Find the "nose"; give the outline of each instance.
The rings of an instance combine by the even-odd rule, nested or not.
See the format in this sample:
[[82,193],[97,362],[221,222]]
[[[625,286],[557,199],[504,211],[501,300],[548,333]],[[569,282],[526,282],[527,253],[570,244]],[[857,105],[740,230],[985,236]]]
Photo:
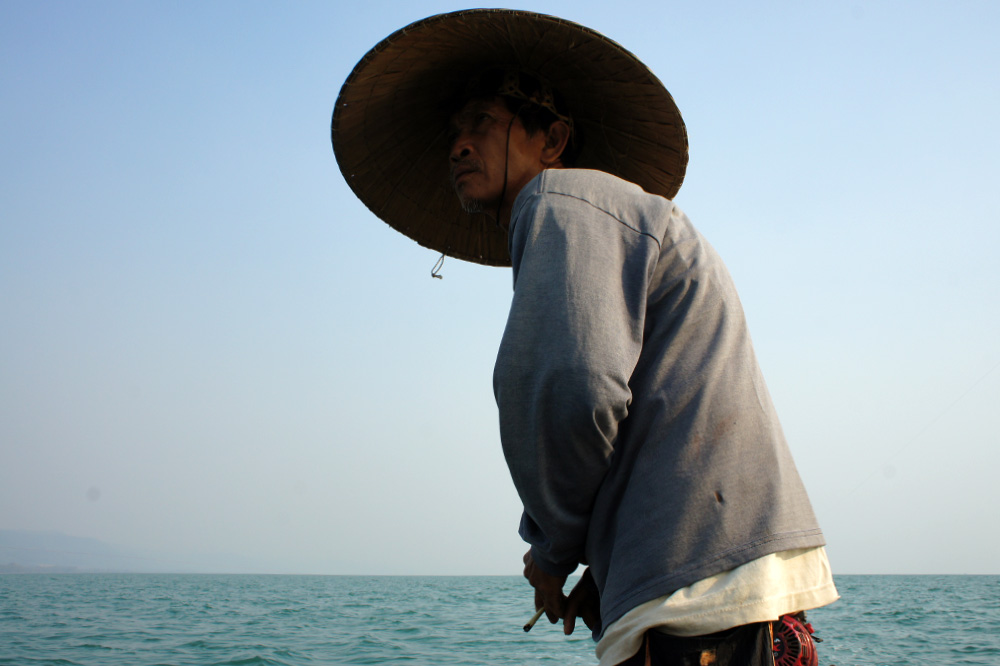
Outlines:
[[450,161],[457,162],[470,156],[472,152],[471,144],[469,142],[467,133],[463,132],[456,136],[453,140],[450,151]]

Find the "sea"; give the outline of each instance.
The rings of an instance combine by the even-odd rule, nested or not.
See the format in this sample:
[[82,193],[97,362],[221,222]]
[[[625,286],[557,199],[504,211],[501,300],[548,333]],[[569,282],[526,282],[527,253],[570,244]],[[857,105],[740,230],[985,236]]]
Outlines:
[[[569,637],[543,620],[529,634],[521,629],[532,612],[532,596],[523,577],[451,577],[108,574],[41,574],[0,574],[0,665],[33,666],[307,666],[360,664],[465,665],[596,664],[594,644],[585,628]],[[819,662],[822,666],[957,664],[1000,666],[1000,576],[836,576],[841,601],[808,613],[819,638]]]

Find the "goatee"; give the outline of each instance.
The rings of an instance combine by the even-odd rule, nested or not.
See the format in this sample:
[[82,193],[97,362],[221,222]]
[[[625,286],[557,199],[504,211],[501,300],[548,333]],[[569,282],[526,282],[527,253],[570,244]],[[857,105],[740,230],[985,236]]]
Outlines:
[[466,213],[475,214],[484,212],[485,208],[485,204],[481,199],[471,198],[467,199],[460,196],[460,203],[462,208]]

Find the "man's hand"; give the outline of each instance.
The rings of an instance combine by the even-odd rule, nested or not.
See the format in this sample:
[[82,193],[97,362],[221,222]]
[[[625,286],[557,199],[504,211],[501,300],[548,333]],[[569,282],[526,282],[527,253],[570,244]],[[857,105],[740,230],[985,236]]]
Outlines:
[[594,630],[600,620],[600,598],[598,590],[588,566],[568,597],[564,619],[564,633],[568,635],[572,634],[575,628],[576,617],[581,617],[589,629]]
[[553,576],[541,570],[534,562],[530,550],[523,557],[524,566],[524,575],[535,590],[535,609],[544,608],[548,620],[553,624],[565,616],[568,599],[562,592],[567,576]]

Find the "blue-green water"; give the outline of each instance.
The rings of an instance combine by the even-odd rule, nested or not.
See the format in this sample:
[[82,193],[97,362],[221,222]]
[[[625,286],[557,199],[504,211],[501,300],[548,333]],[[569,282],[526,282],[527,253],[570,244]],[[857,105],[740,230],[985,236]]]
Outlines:
[[[526,582],[517,577],[350,577],[99,574],[55,575],[0,575],[0,665],[128,666],[155,665],[311,665],[403,663],[418,664],[595,664],[590,635],[563,636],[558,628],[544,624],[526,635],[521,628],[532,608]],[[812,612],[810,618],[822,638],[819,664],[842,666],[882,664],[959,664],[1000,665],[1000,576],[843,576],[836,578],[843,598],[832,606]]]

